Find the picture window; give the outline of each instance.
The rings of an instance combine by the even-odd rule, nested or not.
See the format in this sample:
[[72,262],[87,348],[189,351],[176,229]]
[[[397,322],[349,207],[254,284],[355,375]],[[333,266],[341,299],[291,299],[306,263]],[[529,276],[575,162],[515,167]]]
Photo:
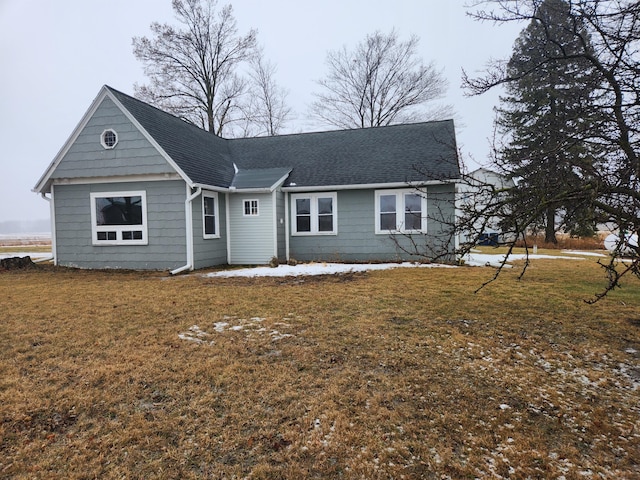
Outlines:
[[94,193],[90,194],[91,201],[92,235],[94,245],[147,245],[146,198],[145,192],[140,192],[128,192]]

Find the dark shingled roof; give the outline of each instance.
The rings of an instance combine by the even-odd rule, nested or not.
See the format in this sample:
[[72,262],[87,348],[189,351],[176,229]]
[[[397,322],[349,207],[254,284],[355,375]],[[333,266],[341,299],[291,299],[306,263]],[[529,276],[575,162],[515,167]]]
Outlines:
[[186,122],[176,117],[139,100],[111,88],[107,87],[117,99],[136,119],[141,125],[194,183],[212,186],[228,187],[231,183],[235,174],[232,161],[229,157],[226,140]]
[[293,168],[284,186],[331,186],[394,183],[416,181],[454,179],[459,177],[459,170],[453,121],[444,121],[347,130],[229,140],[229,151],[236,164],[245,169],[280,166]]
[[271,189],[275,184],[286,176],[291,172],[291,168],[286,167],[284,168],[268,168],[264,169],[260,168],[244,170],[240,169],[236,174],[232,183],[231,187],[238,189]]
[[[301,187],[363,185],[456,179],[460,177],[453,120],[347,130],[237,139],[224,139],[203,130],[132,97],[107,87],[112,93],[194,183],[219,187],[254,188],[271,187],[280,177],[274,177],[292,170],[284,185]],[[234,163],[239,171],[234,183],[235,172]],[[266,176],[260,180],[260,173]]]

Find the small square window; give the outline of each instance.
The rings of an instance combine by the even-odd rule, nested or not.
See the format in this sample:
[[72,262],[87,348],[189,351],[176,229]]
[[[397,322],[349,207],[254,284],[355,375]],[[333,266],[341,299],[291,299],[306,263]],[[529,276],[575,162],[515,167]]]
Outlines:
[[244,200],[244,216],[257,216],[259,215],[258,204],[258,200]]

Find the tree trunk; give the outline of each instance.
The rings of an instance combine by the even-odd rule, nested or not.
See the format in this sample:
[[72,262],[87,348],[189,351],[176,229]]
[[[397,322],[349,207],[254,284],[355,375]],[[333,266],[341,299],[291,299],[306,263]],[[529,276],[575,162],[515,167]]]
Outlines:
[[545,239],[545,243],[550,243],[557,244],[557,240],[555,232],[555,209],[551,207],[548,207],[546,213]]

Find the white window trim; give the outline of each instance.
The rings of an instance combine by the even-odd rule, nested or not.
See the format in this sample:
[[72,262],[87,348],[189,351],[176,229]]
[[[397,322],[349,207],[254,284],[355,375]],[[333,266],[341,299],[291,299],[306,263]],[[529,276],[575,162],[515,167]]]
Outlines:
[[[103,131],[100,136],[100,142],[104,149],[113,149],[118,143],[119,138],[117,133],[114,129],[108,128]],[[114,134],[115,138],[115,142],[114,144],[110,146],[105,143],[105,134],[109,132],[110,132]]]
[[[338,217],[337,196],[337,192],[320,192],[318,193],[307,193],[291,194],[291,200],[290,204],[291,212],[291,236],[307,236],[338,235]],[[317,206],[319,198],[332,198],[333,231],[319,231],[318,220],[318,210]],[[311,200],[310,204],[311,232],[297,232],[297,221],[296,200],[307,198]]]
[[[96,246],[115,245],[148,245],[147,212],[146,191],[112,191],[110,192],[94,192],[90,193],[91,222],[92,238],[92,244]],[[121,197],[132,197],[134,196],[141,196],[142,225],[138,226],[130,225],[97,225],[96,210],[96,198]],[[136,240],[123,240],[122,236],[122,232],[135,230],[142,232],[142,239]],[[115,232],[116,232],[116,240],[98,240],[97,237],[98,232]]]
[[[257,199],[244,199],[243,201],[242,208],[243,216],[246,217],[255,217],[259,216],[260,209],[259,206],[259,200]],[[251,213],[247,214],[246,211],[246,203],[250,203],[249,209],[252,210],[251,207],[251,203],[252,203],[255,202],[256,206],[256,213]]]
[[[391,190],[375,190],[375,233],[379,235],[384,234],[415,234],[426,233],[427,229],[427,201],[425,192],[414,189],[395,189]],[[414,229],[410,230],[404,229],[405,199],[405,194],[414,194],[420,196],[421,200],[421,227],[418,231]],[[381,229],[380,220],[381,215],[380,208],[380,196],[396,195],[396,229],[392,230]]]
[[[211,239],[220,238],[219,215],[219,198],[217,192],[202,192],[202,230],[204,239]],[[206,229],[205,220],[205,198],[214,198],[214,222],[215,234],[209,234],[205,233]]]

